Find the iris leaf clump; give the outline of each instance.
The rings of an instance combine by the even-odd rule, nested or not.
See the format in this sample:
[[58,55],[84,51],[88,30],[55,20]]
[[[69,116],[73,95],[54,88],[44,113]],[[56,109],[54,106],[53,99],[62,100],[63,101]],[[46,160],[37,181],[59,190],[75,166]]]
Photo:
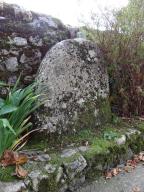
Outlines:
[[19,141],[22,136],[22,133],[27,131],[32,125],[30,121],[30,114],[36,110],[43,102],[39,100],[40,95],[37,92],[36,86],[37,87],[36,83],[34,83],[22,89],[18,88],[17,89],[18,85],[19,79],[14,87],[8,86],[4,83],[0,81],[0,88],[4,86],[5,87],[7,87],[8,93],[6,97],[7,98],[0,98],[0,157],[1,157],[4,151],[13,147]]

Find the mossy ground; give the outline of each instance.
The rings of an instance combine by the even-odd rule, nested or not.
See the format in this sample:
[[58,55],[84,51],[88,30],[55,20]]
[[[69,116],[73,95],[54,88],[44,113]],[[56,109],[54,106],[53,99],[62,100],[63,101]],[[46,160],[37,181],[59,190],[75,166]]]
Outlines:
[[[144,121],[134,120],[129,122],[125,121],[119,121],[113,124],[107,124],[96,129],[85,129],[78,132],[72,135],[65,134],[61,135],[51,135],[46,139],[44,141],[43,137],[39,138],[39,143],[37,139],[30,140],[25,149],[47,150],[51,157],[50,164],[60,165],[64,162],[70,162],[77,158],[78,153],[72,156],[67,158],[61,158],[60,151],[65,148],[72,147],[76,147],[84,145],[87,143],[89,147],[89,150],[85,152],[81,152],[86,159],[88,163],[98,164],[99,162],[103,162],[103,164],[108,164],[112,162],[118,162],[119,156],[125,154],[129,146],[136,152],[143,150],[144,142],[140,135],[135,135],[129,139],[126,144],[119,147],[114,141],[116,137],[118,138],[126,132],[130,128],[135,128],[139,130],[144,133]],[[0,181],[11,181],[17,178],[12,176],[15,168],[10,166],[6,168],[0,168]],[[109,139],[105,138],[105,134],[109,135]],[[96,169],[95,172],[96,174]]]
[[137,128],[139,130],[144,133],[144,121],[134,120],[132,122],[131,120],[131,125],[133,125],[133,127]]
[[[84,155],[86,159],[90,159],[97,155],[101,155],[102,154],[107,155],[108,152],[112,152],[113,155],[119,151],[123,151],[122,152],[126,151],[128,147],[127,145],[123,146],[120,148],[117,147],[115,142],[114,141],[115,138],[117,138],[121,137],[121,135],[125,134],[128,129],[133,127],[144,131],[144,122],[134,120],[133,122],[129,122],[120,120],[116,122],[118,123],[108,124],[107,124],[96,129],[87,129],[81,130],[73,134],[53,135],[49,136],[47,141],[43,141],[43,140],[37,144],[37,141],[35,144],[31,145],[27,145],[27,148],[33,148],[40,149],[42,150],[47,149],[48,153],[51,153],[52,159],[51,163],[54,164],[61,164],[63,160],[64,161],[68,161],[72,159],[65,159],[67,160],[62,159],[59,155],[59,151],[64,148],[72,146],[72,147],[76,147],[84,145],[85,145],[87,142],[90,149],[82,154]],[[136,138],[134,138],[133,141],[129,141],[129,143],[133,143],[134,140],[135,143]],[[109,138],[105,138],[105,134],[109,135]],[[138,144],[134,144],[136,149],[136,145],[141,145],[137,143]],[[142,146],[144,144],[142,143],[141,143]],[[70,158],[74,158],[76,157],[72,157]]]
[[[108,123],[104,125],[100,126],[95,129],[89,129],[89,128],[81,130],[72,134],[67,133],[59,135],[55,134],[45,135],[34,136],[32,140],[31,138],[28,143],[25,147],[25,149],[30,149],[45,150],[50,153],[55,154],[59,153],[60,150],[69,146],[73,146],[75,147],[83,145],[87,142],[88,142],[88,144],[93,150],[98,152],[99,153],[107,150],[106,149],[106,148],[115,144],[114,139],[120,137],[127,132],[127,130],[131,128],[135,128],[143,132],[144,132],[144,121],[140,121],[136,120],[130,122],[126,121],[119,120],[117,123]],[[105,135],[109,135],[109,138],[105,138]]]

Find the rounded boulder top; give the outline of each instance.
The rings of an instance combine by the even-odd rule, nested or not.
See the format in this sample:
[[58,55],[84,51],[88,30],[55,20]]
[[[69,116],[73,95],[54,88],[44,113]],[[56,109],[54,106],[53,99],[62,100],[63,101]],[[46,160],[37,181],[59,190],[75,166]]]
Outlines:
[[79,128],[83,128],[87,126],[91,127],[95,127],[101,123],[100,116],[100,110],[102,102],[107,99],[109,92],[108,77],[107,72],[107,68],[103,58],[103,55],[98,46],[90,41],[80,38],[75,39],[71,39],[62,41],[58,43],[50,49],[47,53],[40,66],[39,71],[37,76],[37,80],[39,83],[39,89],[42,89],[45,93],[48,99],[44,107],[43,112],[37,114],[40,126],[51,132],[59,131],[60,133],[64,130],[69,130],[74,131]]

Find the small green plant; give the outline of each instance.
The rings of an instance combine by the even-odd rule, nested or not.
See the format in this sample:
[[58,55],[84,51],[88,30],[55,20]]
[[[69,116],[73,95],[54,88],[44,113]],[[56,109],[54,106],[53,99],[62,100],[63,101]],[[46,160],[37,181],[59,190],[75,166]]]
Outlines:
[[[40,95],[36,93],[36,85],[35,83],[26,87],[27,88],[19,89],[18,90],[17,86],[19,82],[19,79],[16,84],[13,88],[9,86],[8,89],[8,94],[6,98],[5,99],[1,98],[0,99],[0,157],[1,157],[4,151],[16,145],[20,139],[22,133],[30,128],[32,124],[29,120],[30,120],[30,114],[38,108],[44,102],[40,102],[38,99]],[[0,82],[0,87],[5,86],[6,86],[6,84],[2,82]]]
[[119,124],[121,121],[120,116],[119,118],[116,114],[112,113],[112,123],[115,124]]
[[118,134],[112,131],[106,131],[108,132],[104,132],[104,136],[103,136],[105,140],[113,140],[118,137]]

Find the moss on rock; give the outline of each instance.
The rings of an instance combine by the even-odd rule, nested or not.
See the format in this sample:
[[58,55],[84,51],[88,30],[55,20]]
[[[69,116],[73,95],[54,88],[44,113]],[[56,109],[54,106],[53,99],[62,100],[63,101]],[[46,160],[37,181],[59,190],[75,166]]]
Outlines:
[[47,179],[47,178],[42,179],[39,184],[38,191],[41,192],[47,191],[54,192],[58,191],[59,187],[58,189],[58,184],[56,183],[56,179],[55,175],[50,175],[52,176]]
[[77,118],[74,123],[73,127],[77,130],[82,129],[94,129],[98,127],[96,126],[104,125],[106,123],[111,122],[111,110],[109,102],[107,98],[100,98],[94,101],[90,100],[89,100],[84,103],[77,115]]

